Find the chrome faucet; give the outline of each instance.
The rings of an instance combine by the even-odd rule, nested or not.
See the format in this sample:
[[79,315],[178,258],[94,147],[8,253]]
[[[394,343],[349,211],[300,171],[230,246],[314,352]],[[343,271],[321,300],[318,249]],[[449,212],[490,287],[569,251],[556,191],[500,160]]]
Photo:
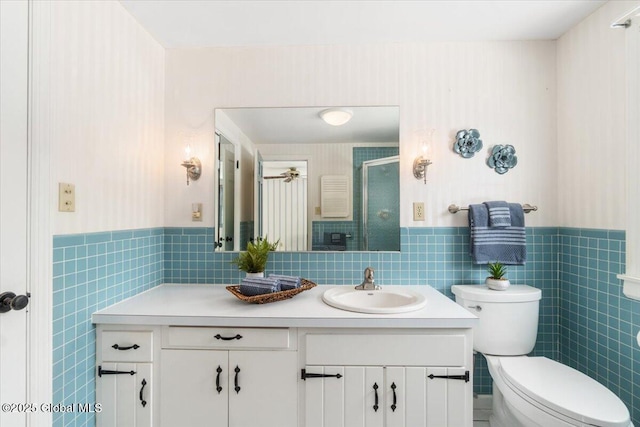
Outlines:
[[378,290],[382,288],[379,286],[374,284],[374,269],[371,267],[367,267],[364,271],[364,278],[363,282],[359,285],[354,288],[357,290]]

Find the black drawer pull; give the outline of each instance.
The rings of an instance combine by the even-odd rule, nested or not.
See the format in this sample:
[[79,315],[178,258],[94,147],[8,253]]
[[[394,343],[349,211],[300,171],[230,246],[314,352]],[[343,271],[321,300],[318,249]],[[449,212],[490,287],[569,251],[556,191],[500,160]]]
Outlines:
[[375,395],[375,399],[373,408],[376,413],[379,408],[379,404],[378,406],[379,401],[378,392],[378,387],[377,383],[374,383],[373,387]]
[[111,347],[117,350],[121,350],[124,351],[132,349],[136,350],[141,347],[140,346],[136,344],[130,345],[132,346],[122,347],[117,344],[115,344]]
[[237,365],[236,368],[234,370],[235,374],[234,383],[235,388],[233,389],[236,391],[237,395],[241,389],[241,388],[238,383],[239,383],[239,379],[238,377],[240,370],[240,369]]
[[397,385],[396,387],[395,383],[392,383],[390,387],[391,387],[393,394],[393,402],[391,406],[392,411],[395,412],[395,411],[397,407],[397,400],[396,391]]
[[136,372],[132,370],[130,371],[123,371],[107,370],[103,370],[101,366],[99,366],[98,369],[98,376],[100,377],[103,375],[114,375],[127,374],[132,375],[132,376],[136,374]]
[[432,374],[428,375],[429,380],[430,379],[435,379],[437,378],[446,379],[463,380],[468,383],[470,379],[470,375],[469,371],[465,371],[465,375],[436,375]]
[[216,370],[217,374],[216,379],[216,389],[219,395],[222,390],[222,388],[220,385],[220,376],[222,372],[222,369],[219,365],[218,368]]
[[219,340],[223,340],[227,341],[234,340],[239,340],[243,338],[240,334],[236,334],[235,336],[231,337],[226,337],[219,335],[221,334],[217,334],[213,337]]
[[144,401],[143,395],[143,392],[145,387],[147,384],[146,380],[144,378],[141,383],[142,386],[139,393],[139,397],[142,407],[145,407],[147,403],[145,399]]
[[342,375],[338,373],[339,374],[328,374],[308,373],[305,369],[301,369],[301,378],[302,380],[306,380],[308,378],[335,378],[339,379],[342,378]]

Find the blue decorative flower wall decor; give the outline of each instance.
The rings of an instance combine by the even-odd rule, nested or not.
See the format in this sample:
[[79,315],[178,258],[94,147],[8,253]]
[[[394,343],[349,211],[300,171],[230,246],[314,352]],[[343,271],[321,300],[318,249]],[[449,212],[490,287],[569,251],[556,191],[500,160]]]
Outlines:
[[456,137],[456,141],[454,145],[454,151],[459,154],[464,158],[469,158],[473,157],[475,153],[482,149],[483,145],[482,141],[480,138],[480,132],[476,129],[471,129],[467,130],[461,130],[457,132]]
[[495,170],[499,174],[503,174],[517,165],[517,157],[515,154],[515,148],[511,145],[497,145],[493,147],[490,157],[487,160],[487,165]]

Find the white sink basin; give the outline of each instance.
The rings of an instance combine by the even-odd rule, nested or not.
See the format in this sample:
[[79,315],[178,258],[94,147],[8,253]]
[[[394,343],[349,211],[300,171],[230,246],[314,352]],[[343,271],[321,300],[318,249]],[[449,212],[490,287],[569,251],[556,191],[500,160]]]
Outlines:
[[417,292],[399,287],[394,287],[384,288],[377,290],[357,290],[352,286],[339,286],[325,291],[323,295],[323,300],[326,304],[339,309],[363,313],[383,314],[402,313],[421,309],[426,305],[427,301],[425,296]]

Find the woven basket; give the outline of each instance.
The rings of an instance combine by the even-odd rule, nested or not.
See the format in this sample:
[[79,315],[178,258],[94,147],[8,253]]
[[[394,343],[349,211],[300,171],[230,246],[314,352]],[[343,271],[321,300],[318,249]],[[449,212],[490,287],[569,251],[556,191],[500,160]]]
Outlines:
[[279,301],[291,298],[299,293],[310,289],[316,286],[316,284],[306,279],[301,279],[301,287],[289,290],[253,296],[246,296],[239,292],[240,285],[228,286],[225,288],[240,300],[250,303],[261,304]]

